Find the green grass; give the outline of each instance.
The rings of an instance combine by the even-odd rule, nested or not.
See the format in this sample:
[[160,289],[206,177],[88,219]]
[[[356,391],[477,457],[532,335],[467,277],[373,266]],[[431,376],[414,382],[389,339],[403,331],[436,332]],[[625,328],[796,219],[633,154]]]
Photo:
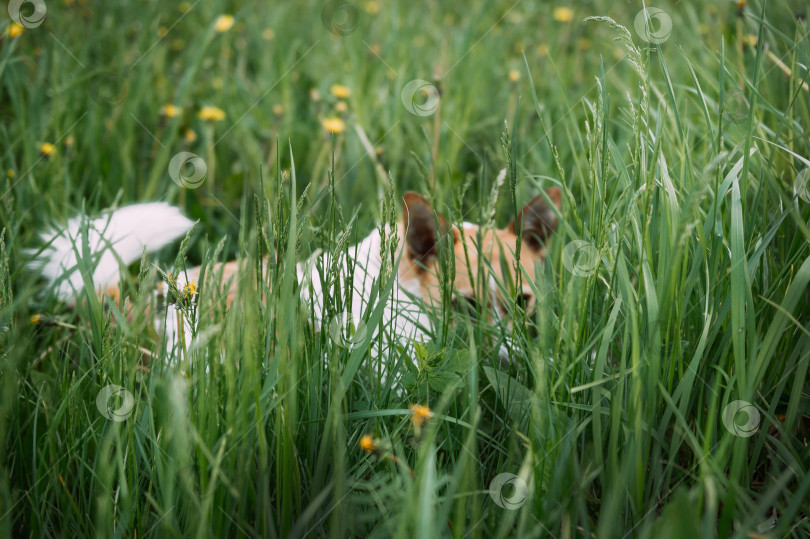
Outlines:
[[[554,21],[552,6],[539,2],[357,3],[356,26],[344,37],[326,31],[321,3],[50,1],[44,23],[0,42],[0,168],[0,195],[0,536],[449,536],[748,537],[776,513],[772,537],[808,535],[810,391],[807,374],[810,357],[810,202],[794,194],[794,179],[808,164],[810,42],[799,2],[780,0],[747,3],[669,2],[658,5],[674,23],[670,37],[658,46],[644,41],[633,25],[642,4],[596,0],[575,3],[571,22]],[[511,172],[493,205],[499,227],[540,189],[558,185],[564,192],[561,220],[536,283],[540,305],[527,317],[517,308],[514,328],[488,324],[483,312],[467,323],[449,311],[440,315],[435,338],[417,353],[424,369],[413,372],[414,353],[377,343],[348,350],[312,328],[309,307],[298,300],[294,263],[317,248],[358,240],[398,210],[397,196],[409,189],[421,191],[454,220],[482,221],[492,210],[493,179],[507,163]],[[125,287],[135,316],[118,318],[109,299],[66,309],[25,266],[40,229],[77,213],[156,198],[178,204],[198,223],[186,247],[189,265],[245,257],[238,302],[226,311],[220,292],[205,286],[196,300],[200,318],[191,352],[170,362],[146,312],[160,269],[171,270],[177,253],[173,248],[130,269],[140,284]],[[424,118],[407,112],[399,93],[413,78],[434,82],[441,90],[440,108]],[[181,189],[169,178],[169,160],[181,150],[199,154],[209,169],[200,189]],[[108,421],[96,408],[96,395],[108,384],[121,385],[134,395],[134,411],[124,422]],[[516,509],[501,508],[489,495],[490,482],[500,473],[518,474],[529,490]],[[761,418],[751,437],[736,436],[724,426],[723,409],[736,400],[752,403]],[[564,247],[574,240],[587,241],[600,258],[593,271],[572,272]],[[417,429],[408,407],[427,403],[435,415]],[[196,114],[206,104],[224,109],[225,120],[205,123]],[[330,285],[329,312],[343,310],[345,286]],[[405,392],[380,379],[381,366],[404,375]],[[347,129],[332,139],[320,123],[340,115]],[[366,433],[382,443],[379,459],[357,445]],[[507,336],[514,342],[511,364],[499,362],[496,351]],[[332,84],[350,87],[345,112],[338,112]],[[237,16],[227,33],[214,32],[214,20],[224,12]],[[272,253],[267,279],[257,279],[257,260]],[[177,117],[160,116],[166,103],[183,108]],[[54,143],[57,153],[42,158],[41,143]],[[382,278],[377,289],[384,298],[391,281]],[[367,323],[374,326],[381,313],[371,308]]]

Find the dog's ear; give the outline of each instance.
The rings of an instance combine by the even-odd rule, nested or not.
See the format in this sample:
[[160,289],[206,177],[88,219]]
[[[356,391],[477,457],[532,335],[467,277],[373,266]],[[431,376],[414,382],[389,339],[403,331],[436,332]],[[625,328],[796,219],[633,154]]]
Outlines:
[[[405,228],[407,254],[420,262],[425,262],[429,257],[437,254],[437,247],[440,235],[446,233],[448,226],[446,219],[440,214],[434,215],[433,209],[428,201],[417,193],[407,192],[403,198],[403,221]],[[437,217],[439,229],[437,231]]]
[[[522,242],[537,252],[556,229],[558,220],[555,211],[547,202],[542,194],[532,199],[518,214],[517,219],[506,228],[513,233],[517,234],[518,223],[522,221]],[[546,190],[546,194],[559,211],[561,207],[561,191],[557,187]]]

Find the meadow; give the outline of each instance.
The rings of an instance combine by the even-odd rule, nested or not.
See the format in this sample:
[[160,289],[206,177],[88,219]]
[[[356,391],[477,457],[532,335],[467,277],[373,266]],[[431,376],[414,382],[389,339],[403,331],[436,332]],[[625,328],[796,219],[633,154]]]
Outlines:
[[[444,2],[196,0],[192,1],[11,0],[0,21],[0,535],[98,537],[303,537],[805,537],[810,535],[810,227],[810,52],[805,3],[797,0],[617,2],[588,0],[556,4],[531,0]],[[391,279],[384,274],[362,322],[315,332],[311,307],[300,300],[294,264],[319,248],[337,252],[400,215],[401,194],[419,191],[450,219],[506,226],[526,201],[550,186],[564,191],[558,227],[535,274],[536,308],[509,305],[515,324],[494,323],[487,312],[451,310],[450,282],[429,341],[403,348],[377,328]],[[96,216],[106,208],[153,200],[169,201],[198,223],[186,239],[126,269],[121,298],[97,298],[90,287],[74,310],[63,303],[28,264],[44,245],[39,233],[78,214]],[[218,289],[202,286],[197,294],[171,293],[194,323],[187,353],[169,354],[153,323],[156,284],[170,272],[237,258],[247,261],[238,278],[239,299],[228,309]],[[340,320],[348,298],[345,273],[326,266],[328,319]]]

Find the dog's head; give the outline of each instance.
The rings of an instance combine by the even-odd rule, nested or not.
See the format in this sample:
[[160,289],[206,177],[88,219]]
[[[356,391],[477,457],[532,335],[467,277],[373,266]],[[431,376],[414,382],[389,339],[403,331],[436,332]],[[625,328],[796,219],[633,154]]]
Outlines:
[[[506,306],[516,298],[529,311],[535,306],[535,296],[529,281],[534,277],[536,264],[542,264],[546,256],[545,245],[557,226],[557,214],[545,197],[559,210],[561,206],[561,190],[552,188],[535,197],[518,213],[517,218],[504,229],[484,229],[472,224],[451,225],[441,214],[437,214],[425,198],[413,192],[406,193],[403,200],[403,223],[404,251],[399,270],[401,281],[418,280],[422,299],[435,306],[441,303],[440,284],[441,275],[439,251],[442,246],[452,247],[455,261],[453,280],[454,300],[465,308],[478,308],[483,301],[490,308],[495,308],[502,318],[509,310]],[[518,233],[521,241],[519,266],[517,255]],[[505,293],[511,286],[514,297],[508,298]],[[515,289],[520,282],[520,290]]]

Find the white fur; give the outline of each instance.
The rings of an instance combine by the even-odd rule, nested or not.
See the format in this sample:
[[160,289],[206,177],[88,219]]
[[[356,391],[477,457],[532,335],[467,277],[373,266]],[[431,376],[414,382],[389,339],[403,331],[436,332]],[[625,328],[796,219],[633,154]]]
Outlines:
[[[430,318],[409,296],[420,297],[421,291],[418,279],[414,278],[408,281],[394,279],[393,288],[383,314],[381,328],[393,337],[394,342],[407,348],[413,340],[421,341],[427,339],[422,329],[430,326]],[[348,261],[346,253],[325,253],[318,251],[306,260],[297,264],[297,275],[300,283],[301,299],[308,304],[313,303],[314,325],[317,330],[344,331],[348,320],[339,317],[344,313],[337,313],[335,319],[326,319],[322,281],[321,270],[329,272],[331,265],[337,262],[339,275],[344,279],[348,274]],[[374,309],[375,305],[369,305],[374,283],[379,280],[382,267],[380,232],[375,229],[370,235],[356,245],[348,248],[348,254],[354,266],[352,289],[352,306],[350,317],[356,329],[360,326],[363,313]],[[168,305],[164,330],[162,318],[156,328],[165,331],[167,351],[171,354],[176,352],[179,341],[179,320],[182,320],[184,333],[188,341],[193,332],[186,318],[179,316],[176,305]],[[185,274],[177,275],[177,287],[181,289],[186,285]],[[372,341],[372,356],[377,357],[379,353],[377,342]],[[164,283],[163,292],[168,294],[168,288]],[[331,256],[338,256],[336,262]],[[375,330],[371,336],[377,336]]]
[[[193,224],[176,208],[166,203],[146,203],[122,207],[99,218],[87,222],[88,237],[87,241],[93,258],[84,262],[89,265],[97,259],[93,273],[93,281],[97,291],[104,291],[118,284],[120,272],[119,260],[126,266],[140,259],[144,251],[153,252],[169,244],[187,232]],[[77,269],[77,253],[83,253],[82,217],[72,217],[64,228],[49,230],[42,234],[43,241],[50,242],[39,257],[31,263],[31,267],[38,270],[56,287],[55,291],[59,298],[72,306],[84,287],[81,274]]]
[[[381,327],[399,340],[403,345],[413,340],[425,340],[423,329],[430,326],[430,317],[409,296],[420,298],[421,290],[419,281],[415,277],[407,281],[395,278],[388,302],[383,312]],[[372,233],[358,244],[348,248],[348,254],[354,265],[354,272],[352,286],[352,320],[356,327],[362,319],[362,313],[374,308],[369,303],[375,281],[379,282],[382,265],[380,232],[375,229]],[[303,299],[313,301],[316,326],[320,328],[324,323],[328,324],[333,321],[323,319],[325,311],[320,271],[315,257],[324,259],[323,270],[329,272],[327,255],[318,253],[305,262],[298,265],[298,273]],[[346,254],[341,253],[338,260],[340,276],[348,275]],[[400,250],[404,241],[400,237]]]

